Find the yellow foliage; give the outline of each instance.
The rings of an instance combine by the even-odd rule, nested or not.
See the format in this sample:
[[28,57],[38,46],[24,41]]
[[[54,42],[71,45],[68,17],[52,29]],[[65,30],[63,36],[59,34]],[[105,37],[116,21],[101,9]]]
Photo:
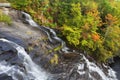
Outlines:
[[32,32],[28,31],[25,32],[27,33],[25,34],[32,35]]
[[53,54],[55,55],[51,58],[50,63],[53,64],[58,64],[58,55],[57,54]]
[[33,49],[32,45],[31,47],[30,45],[28,48],[28,51],[32,51]]
[[86,31],[90,30],[89,24],[87,23],[85,23],[85,25],[83,27]]
[[110,14],[108,14],[105,16],[106,22],[109,26],[110,24],[110,26],[118,23],[118,21],[117,17]]

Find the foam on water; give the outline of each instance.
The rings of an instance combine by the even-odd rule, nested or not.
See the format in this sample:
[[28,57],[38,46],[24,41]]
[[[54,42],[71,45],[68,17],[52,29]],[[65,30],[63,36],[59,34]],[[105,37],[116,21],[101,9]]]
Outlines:
[[91,62],[83,55],[81,56],[83,56],[83,60],[86,60],[84,62],[85,63],[81,63],[78,65],[78,71],[77,72],[81,75],[85,74],[86,73],[84,70],[85,68],[85,64],[83,64],[86,63],[86,66],[89,72],[88,71],[87,73],[89,73],[89,77],[93,79],[91,80],[95,80],[94,75],[93,77],[90,73],[94,72],[98,72],[96,73],[100,75],[99,76],[103,79],[101,80],[117,80],[116,74],[115,71],[113,71],[110,67],[108,70],[108,75],[105,74],[103,70],[98,67],[95,63]]
[[23,60],[23,63],[22,63],[25,68],[26,72],[26,74],[20,70],[20,67],[16,65],[11,65],[9,64],[5,61],[0,61],[0,74],[3,74],[4,73],[10,76],[13,76],[11,77],[15,80],[20,80],[18,79],[17,79],[16,74],[18,74],[23,77],[23,80],[33,80],[31,79],[38,80],[48,80],[48,77],[50,77],[49,74],[48,74],[37,65],[33,62],[31,58],[26,52],[23,47],[20,46],[13,42],[9,41],[5,39],[0,39],[0,41],[6,42],[12,46],[16,49],[18,53],[17,54],[19,58]]
[[[96,72],[100,75],[100,76],[102,79],[103,80],[117,80],[116,75],[116,73],[110,68],[109,67],[108,74],[107,76],[104,72],[104,71],[99,68],[95,63],[91,62],[83,55],[83,61],[84,59],[85,63],[80,62],[82,63],[79,63],[78,67],[78,71],[77,71],[80,75],[84,75],[86,72],[84,69],[85,68],[85,64],[86,62],[87,69],[88,67],[89,72],[87,72],[89,75],[88,74],[89,78],[91,78],[92,80],[96,80],[94,76],[93,76],[89,73]],[[38,24],[34,22],[29,14],[25,13],[23,13],[26,17],[27,15],[26,21],[28,21],[30,25],[38,27],[46,33],[49,39],[49,41],[53,43],[54,41],[55,40],[61,43],[62,47],[62,49],[61,50],[66,53],[69,53],[70,48],[69,50],[68,46],[67,48],[65,42],[61,39],[58,37],[57,36],[54,30],[48,27],[40,26],[36,25]],[[74,50],[73,52],[75,52]]]
[[32,20],[31,16],[24,12],[21,13],[24,15],[25,15],[26,20],[30,25],[35,26],[39,26]]
[[44,31],[47,35],[50,42],[53,43],[54,43],[54,40],[60,43],[61,43],[62,49],[61,50],[66,53],[70,51],[68,51],[69,49],[70,48],[66,47],[66,43],[56,35],[56,32],[52,29],[48,27],[40,26],[35,22],[33,21],[30,15],[24,12],[21,13],[25,16],[27,22],[32,26],[37,27]]

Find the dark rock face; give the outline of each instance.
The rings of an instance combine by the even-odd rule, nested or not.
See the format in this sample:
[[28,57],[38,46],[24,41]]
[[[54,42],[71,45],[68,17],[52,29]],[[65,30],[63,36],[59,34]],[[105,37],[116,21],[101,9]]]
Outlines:
[[14,58],[17,54],[16,48],[15,50],[10,44],[0,41],[0,61],[3,61],[4,60],[9,62],[14,61],[18,61],[14,59],[18,59],[19,58]]
[[114,59],[114,63],[110,64],[110,65],[113,69],[114,71],[115,69],[116,73],[118,80],[120,80],[120,73],[119,75],[120,71],[120,57],[115,57]]
[[[3,42],[3,41],[0,41],[0,62],[1,64],[0,64],[1,66],[0,67],[4,67],[2,65],[4,65],[4,66],[10,66],[11,65],[12,66],[12,65],[18,65],[18,66],[16,66],[16,68],[21,68],[22,69],[23,66],[22,66],[22,63],[23,61],[18,57],[18,55],[17,55],[18,52],[17,51],[12,45],[8,44],[9,43]],[[7,75],[7,73],[0,73],[0,80],[14,80],[14,79],[12,79],[12,76]],[[17,76],[17,73],[16,73],[16,76]],[[1,71],[2,69],[0,69]],[[25,70],[23,69],[23,70]],[[9,72],[8,72],[9,73]],[[20,77],[19,78],[20,78]]]
[[[31,57],[34,62],[43,68],[48,72],[49,72],[53,75],[54,80],[112,80],[116,80],[115,76],[109,75],[109,67],[103,67],[103,68],[99,66],[94,63],[89,61],[82,53],[70,52],[66,53],[60,49],[55,51],[55,49],[59,46],[61,46],[61,43],[58,43],[62,40],[57,38],[56,38],[54,33],[50,32],[53,30],[49,29],[51,30],[45,28],[32,26],[22,23],[25,22],[26,24],[25,19],[24,21],[20,21],[22,20],[26,18],[25,15],[23,17],[19,11],[11,10],[9,13],[13,20],[13,22],[12,26],[4,25],[0,25],[0,38],[5,38],[14,42],[25,48],[25,49],[27,52]],[[7,63],[8,64],[13,65],[17,65],[16,68],[16,69],[20,69],[20,71],[26,73],[25,68],[22,63],[23,63],[23,61],[17,54],[17,52],[15,48],[13,48],[13,46],[7,43],[3,42],[0,41],[0,61],[6,61]],[[54,54],[57,54],[58,56],[58,64],[51,64],[50,61],[54,56]],[[5,74],[1,74],[3,75],[0,75],[0,80],[4,80],[3,78],[12,80],[12,78]],[[17,78],[20,80],[24,80],[22,76],[18,74],[16,74]],[[104,72],[105,69],[108,72]],[[48,37],[53,36],[50,38]],[[45,33],[47,32],[48,30],[48,33]],[[52,41],[49,40],[52,39]],[[22,17],[24,18],[19,18]],[[46,32],[45,31],[43,30],[46,30]],[[112,77],[114,78],[109,78]],[[53,79],[49,79],[52,80],[53,80]]]
[[1,74],[0,76],[0,80],[13,80],[12,77],[5,74]]
[[[1,49],[1,53],[0,58],[3,58],[0,61],[0,74],[2,77],[0,79],[1,79],[6,76],[4,74],[8,75],[5,77],[7,78],[7,76],[10,76],[14,79],[12,80],[35,80],[33,79],[38,80],[46,80],[48,79],[48,74],[45,73],[44,70],[42,70],[39,66],[35,64],[27,53],[24,49],[24,48],[20,46],[13,42],[9,41],[5,39],[0,39],[0,43],[3,45],[0,45]],[[10,49],[5,49],[4,46],[8,46],[9,48]],[[50,75],[49,77],[52,78]]]
[[5,52],[10,51],[16,52],[16,51],[10,44],[0,41],[0,51],[7,51]]
[[0,60],[3,61],[5,60],[6,61],[11,64],[12,64],[16,65],[14,64],[21,65],[23,61],[21,60],[23,59],[20,59],[17,53],[18,53],[17,50],[13,47],[14,46],[5,42],[0,41],[0,53],[1,51],[0,56]]

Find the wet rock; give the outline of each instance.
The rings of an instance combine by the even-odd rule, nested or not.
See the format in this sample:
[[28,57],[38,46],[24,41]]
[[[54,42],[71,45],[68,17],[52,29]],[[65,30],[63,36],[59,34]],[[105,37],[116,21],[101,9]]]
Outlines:
[[120,71],[120,57],[114,57],[114,63],[109,64],[113,69],[114,71],[115,69],[118,80],[120,80],[120,73],[119,75]]
[[65,58],[63,59],[68,59],[71,60],[69,59],[73,60],[78,59],[79,55],[79,54],[72,52],[70,53],[64,53],[61,55]]
[[10,44],[9,44],[5,42],[0,41],[0,53],[1,51],[0,57],[0,61],[3,61],[4,60],[13,65],[13,64],[16,65],[14,64],[21,65],[22,65],[23,60],[19,58],[17,50]]
[[[55,51],[54,49],[59,46],[58,44],[62,45],[62,47],[66,47],[64,43],[60,44],[60,42],[63,42],[60,38],[56,37],[55,31],[54,33],[52,29],[45,28],[41,26],[38,27],[32,26],[34,22],[33,21],[28,19],[32,19],[28,16],[21,16],[19,12],[11,9],[9,13],[13,20],[13,22],[12,26],[8,26],[4,25],[5,24],[0,25],[0,37],[4,38],[8,38],[7,39],[17,43],[18,44],[23,46],[27,51],[31,57],[34,62],[43,68],[48,72],[52,73],[54,75],[54,79],[57,80],[97,80],[115,80],[115,78],[112,79],[108,78],[108,69],[106,69],[107,73],[105,73],[101,67],[94,63],[96,62],[91,62],[81,53],[77,54],[76,53],[75,51],[73,52],[68,51],[66,54],[65,51]],[[25,67],[23,64],[23,57],[20,58],[18,55],[18,52],[9,44],[2,42],[0,42],[0,61],[4,61],[4,60],[8,63],[6,64],[14,65],[18,65],[14,68],[17,69],[19,69],[21,72],[26,73]],[[58,64],[52,64],[50,63],[50,59],[54,57],[54,54],[60,55],[58,57]],[[23,18],[28,20],[31,22],[31,26],[23,23],[25,21],[21,21]],[[17,77],[21,80],[23,80],[23,78],[21,75],[17,74],[16,73],[16,77]],[[24,17],[21,19],[18,18],[22,17]],[[102,76],[101,74],[102,72]],[[45,30],[47,31],[44,31]],[[103,78],[104,77],[106,78]]]
[[6,74],[0,74],[0,80],[13,80],[11,76],[9,76]]
[[0,41],[0,51],[10,51],[10,50],[14,52],[16,52],[16,50],[9,44],[5,42]]

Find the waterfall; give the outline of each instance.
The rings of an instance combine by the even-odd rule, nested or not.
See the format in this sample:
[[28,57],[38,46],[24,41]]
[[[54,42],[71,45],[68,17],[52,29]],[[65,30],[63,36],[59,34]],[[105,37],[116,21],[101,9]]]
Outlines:
[[[90,75],[92,74],[92,71],[93,73],[97,73],[101,78],[100,80],[117,80],[115,71],[112,70],[109,66],[109,69],[108,69],[108,75],[105,74],[103,70],[99,68],[95,63],[89,61],[84,55],[82,55],[83,56],[83,59],[85,61],[86,65],[83,63],[78,64],[78,71],[77,71],[80,75],[83,75],[85,74],[88,73],[89,78],[91,78],[92,80],[95,80],[95,76]],[[85,71],[85,67],[89,70]],[[104,67],[106,67],[107,68],[107,66],[104,65]],[[87,72],[88,71],[88,72]]]
[[[50,77],[48,73],[47,73],[43,70],[31,60],[31,58],[26,52],[23,47],[20,46],[13,42],[9,41],[5,39],[0,39],[0,41],[4,42],[2,43],[7,43],[11,45],[11,46],[17,50],[17,52],[18,58],[22,61],[22,65],[25,69],[25,72],[22,70],[21,69],[18,65],[12,65],[10,64],[6,61],[5,60],[1,61],[0,62],[0,75],[3,74],[7,74],[8,76],[12,76],[13,80],[48,80],[49,76]],[[17,75],[22,76],[22,79],[19,79]]]
[[48,27],[42,26],[37,25],[37,23],[33,21],[30,15],[24,12],[21,13],[24,15],[26,22],[28,22],[31,26],[38,27],[38,28],[46,33],[50,42],[53,43],[55,42],[53,41],[56,41],[60,43],[61,43],[62,49],[61,50],[66,53],[68,53],[70,49],[67,47],[65,42],[57,36],[54,30]]
[[[102,69],[98,67],[95,63],[90,62],[83,54],[82,56],[84,57],[80,58],[84,61],[82,62],[77,65],[78,69],[77,71],[79,74],[80,75],[88,74],[89,80],[96,80],[95,76],[92,75],[92,73],[97,73],[100,77],[101,79],[98,80],[117,80],[116,75],[116,74],[110,67],[108,70],[107,76]],[[28,21],[28,22],[31,26],[35,26],[42,30],[46,33],[48,37],[50,42],[54,44],[54,41],[56,41],[60,42],[62,46],[62,50],[64,53],[68,53],[70,49],[67,47],[66,46],[65,42],[61,39],[58,37],[57,36],[54,30],[50,28],[42,26],[37,25],[37,23],[35,23],[32,19],[29,14],[22,12],[26,17],[26,21]],[[86,72],[85,69],[85,68],[87,68]],[[74,49],[73,52],[75,52]]]
[[24,12],[21,13],[24,15],[24,16],[27,22],[31,25],[37,27],[35,26],[39,26],[32,20],[31,16]]

